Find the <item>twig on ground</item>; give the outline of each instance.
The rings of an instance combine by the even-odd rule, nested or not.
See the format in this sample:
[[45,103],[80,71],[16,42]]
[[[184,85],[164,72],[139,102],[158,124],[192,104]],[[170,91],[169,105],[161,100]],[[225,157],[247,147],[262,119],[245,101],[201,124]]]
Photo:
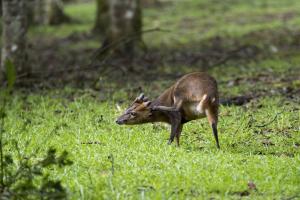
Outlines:
[[277,119],[278,115],[279,115],[283,112],[278,112],[280,113],[276,113],[275,117],[270,121],[264,124],[260,125],[256,125],[256,127],[261,128],[265,127],[269,125],[275,121]]
[[90,141],[86,142],[81,142],[81,144],[89,145],[94,144],[99,144],[97,145],[103,144],[101,142],[97,141]]
[[168,30],[162,29],[158,27],[159,28],[155,28],[144,30],[143,31],[134,33],[130,36],[123,37],[121,38],[117,41],[106,45],[105,43],[93,53],[92,60],[96,60],[96,58],[104,53],[109,49],[113,49],[123,44],[128,41],[133,39],[137,37],[141,34],[143,34],[153,32],[170,32],[170,30]]
[[245,46],[238,47],[238,48],[231,51],[226,55],[218,61],[217,62],[212,64],[207,67],[211,68],[209,67],[214,67],[219,65],[224,64],[230,59],[238,53],[239,53],[244,50],[253,46],[249,45],[243,45]]
[[258,96],[249,95],[245,95],[243,96],[237,96],[225,99],[220,99],[220,104],[224,106],[230,106],[232,105],[241,106],[249,102],[256,97]]

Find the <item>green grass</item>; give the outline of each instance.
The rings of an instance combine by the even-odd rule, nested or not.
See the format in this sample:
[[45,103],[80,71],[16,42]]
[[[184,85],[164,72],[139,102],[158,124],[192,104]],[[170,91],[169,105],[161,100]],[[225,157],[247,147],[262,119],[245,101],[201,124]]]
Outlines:
[[[239,199],[248,190],[248,199],[283,199],[298,196],[300,189],[300,108],[299,103],[279,94],[275,94],[271,96],[263,96],[242,107],[221,107],[219,126],[221,150],[216,149],[212,133],[206,119],[194,121],[185,125],[181,139],[181,147],[167,145],[169,134],[169,128],[162,124],[148,124],[136,126],[119,126],[114,122],[116,118],[122,111],[118,110],[118,104],[123,111],[130,102],[130,89],[125,86],[121,89],[116,90],[111,97],[96,91],[67,88],[63,90],[40,91],[39,93],[27,95],[20,92],[15,92],[8,106],[5,131],[6,151],[14,152],[13,138],[19,142],[24,156],[34,153],[38,148],[43,147],[37,154],[37,160],[45,154],[46,149],[53,147],[60,151],[67,150],[74,165],[61,169],[50,168],[46,170],[51,174],[51,179],[62,179],[63,183],[69,190],[70,199],[95,199],[99,198],[108,199],[205,199],[209,198],[224,199]],[[225,96],[245,94],[251,91],[268,90],[273,90],[284,85],[297,88],[299,84],[297,80],[289,82],[279,81],[283,77],[290,77],[300,72],[298,64],[299,56],[291,56],[286,60],[276,58],[250,63],[242,67],[230,66],[223,68],[216,68],[209,70],[218,80],[222,99]],[[252,83],[246,81],[228,88],[227,82],[235,78],[254,78],[267,72],[275,83],[267,83],[261,80]],[[153,97],[160,93],[156,89],[160,84],[161,89],[174,80],[158,80],[144,88]],[[257,190],[249,191],[246,185],[252,181],[256,186]],[[107,87],[119,87],[107,82]],[[99,101],[104,96],[108,101]],[[118,103],[125,99],[125,103]]]
[[[299,150],[300,138],[299,125],[300,115],[299,106],[280,97],[275,98],[263,98],[248,108],[240,107],[222,107],[219,128],[221,145],[222,149],[217,151],[211,131],[205,119],[196,121],[185,125],[181,139],[181,147],[166,145],[170,130],[162,125],[119,126],[114,123],[115,118],[121,113],[116,109],[115,102],[100,102],[90,96],[88,92],[77,93],[73,101],[66,99],[66,93],[48,92],[46,94],[25,96],[21,94],[15,95],[8,108],[5,140],[8,144],[5,149],[10,152],[14,146],[8,142],[14,139],[20,142],[20,146],[24,151],[24,155],[31,154],[37,148],[42,146],[44,150],[52,146],[60,151],[67,150],[75,164],[61,171],[50,169],[52,178],[62,179],[65,186],[69,188],[72,199],[88,199],[100,197],[108,199],[125,199],[129,198],[138,199],[144,197],[149,199],[188,198],[238,198],[240,193],[246,190],[248,182],[254,182],[258,190],[250,193],[251,198],[271,199],[286,198],[299,194],[300,188],[300,155]],[[262,128],[258,126],[269,123],[276,114],[280,112],[274,122]],[[114,173],[112,174],[112,163],[109,157],[113,156]],[[85,144],[90,142],[98,144]]]
[[190,0],[186,1],[169,1],[170,5],[163,7],[160,11],[164,15],[157,15],[156,12],[157,12],[156,8],[147,10],[144,13],[145,19],[144,17],[145,28],[158,27],[171,31],[168,33],[160,33],[145,35],[144,39],[152,42],[148,45],[159,46],[161,43],[173,46],[180,45],[185,45],[188,43],[198,42],[202,40],[213,38],[217,36],[230,38],[235,37],[241,37],[247,34],[257,31],[278,29],[283,27],[287,28],[296,29],[298,23],[299,26],[299,16],[297,10],[299,9],[300,5],[299,1],[282,1],[278,0],[272,1],[262,1],[258,0],[252,1],[247,1],[231,0],[219,2],[220,1],[205,1],[207,0],[197,1]]
[[[169,128],[162,124],[148,124],[136,126],[119,126],[114,122],[136,94],[133,88],[141,86],[148,96],[154,98],[175,80],[156,77],[155,81],[149,82],[131,77],[134,81],[120,83],[109,76],[101,76],[100,91],[86,90],[70,88],[48,90],[31,93],[16,90],[8,104],[5,122],[5,151],[18,156],[12,141],[17,139],[23,157],[33,153],[38,149],[36,160],[41,159],[49,147],[53,147],[60,151],[67,150],[74,165],[61,169],[51,168],[45,169],[52,179],[62,179],[64,186],[68,188],[70,199],[238,199],[249,191],[248,199],[277,199],[300,198],[300,117],[299,94],[295,99],[288,98],[286,93],[277,92],[288,86],[294,90],[299,89],[300,65],[299,51],[287,51],[283,48],[277,53],[271,53],[269,57],[256,60],[230,61],[224,65],[207,70],[218,79],[221,98],[229,96],[262,93],[258,98],[243,106],[221,107],[219,126],[221,150],[216,149],[211,129],[205,119],[194,121],[185,125],[181,139],[181,147],[167,145],[169,134]],[[159,8],[148,8],[144,10],[144,29],[150,29],[157,26],[170,31],[145,34],[144,39],[147,46],[157,48],[166,47],[177,50],[181,48],[197,48],[197,43],[210,45],[212,38],[221,37],[227,39],[223,45],[227,48],[240,44],[250,44],[271,46],[279,40],[291,45],[294,35],[279,38],[281,30],[299,31],[300,17],[298,12],[300,5],[299,0],[256,0],[250,1],[230,0],[222,1],[194,0],[180,1],[168,1]],[[29,36],[32,41],[37,37],[54,40],[64,38],[75,32],[86,33],[92,29],[95,9],[93,2],[66,5],[66,12],[79,22],[55,27],[32,27]],[[98,48],[98,42],[94,38],[63,46],[63,53],[67,54],[75,49]],[[182,74],[197,70],[197,66],[167,66],[158,66],[162,73]],[[257,190],[248,190],[248,182],[253,182],[256,186]],[[231,80],[239,80],[238,84],[229,85]],[[233,46],[231,41],[238,41]],[[278,38],[273,36],[279,34]]]
[[[292,0],[283,1],[279,0],[255,0],[250,2],[235,0],[229,0],[220,2],[203,0],[199,1],[191,0],[184,1],[177,0],[173,1],[166,1],[165,5],[160,8],[149,8],[143,10],[144,31],[157,27],[171,32],[160,32],[144,34],[143,36],[146,43],[149,47],[153,47],[168,46],[174,48],[213,38],[217,36],[232,38],[241,37],[252,32],[268,30],[272,31],[275,29],[286,28],[297,31],[300,24],[298,11],[300,8],[300,1]],[[65,12],[76,21],[70,24],[63,24],[59,26],[50,26],[52,27],[42,26],[32,27],[30,31],[30,36],[35,37],[40,35],[51,36],[51,38],[62,38],[74,33],[88,33],[93,29],[96,7],[94,2],[85,3],[67,4],[65,8]],[[98,43],[97,39],[91,41]]]
[[32,37],[43,35],[44,37],[59,38],[66,37],[72,34],[77,33],[87,33],[91,31],[93,27],[96,9],[96,6],[92,3],[80,3],[76,4],[66,5],[65,10],[66,14],[70,16],[70,17],[75,21],[69,24],[64,24],[57,26],[37,26],[31,27],[29,34],[31,38]]

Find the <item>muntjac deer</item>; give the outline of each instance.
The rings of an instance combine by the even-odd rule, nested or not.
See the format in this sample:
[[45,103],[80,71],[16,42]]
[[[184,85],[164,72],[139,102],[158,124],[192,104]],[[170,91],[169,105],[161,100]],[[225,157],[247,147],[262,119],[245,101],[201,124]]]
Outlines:
[[187,122],[200,118],[207,117],[209,123],[212,129],[216,142],[217,148],[220,148],[218,138],[217,126],[218,118],[219,97],[218,96],[217,82],[214,78],[205,73],[199,72],[194,72],[186,75],[182,77],[169,88],[162,93],[158,98],[152,101],[148,100],[143,94],[136,98],[129,108],[117,119],[116,123],[129,125],[153,122],[165,122],[171,124],[171,132],[168,144],[171,144],[176,136],[177,145],[179,146],[179,140],[183,125]]

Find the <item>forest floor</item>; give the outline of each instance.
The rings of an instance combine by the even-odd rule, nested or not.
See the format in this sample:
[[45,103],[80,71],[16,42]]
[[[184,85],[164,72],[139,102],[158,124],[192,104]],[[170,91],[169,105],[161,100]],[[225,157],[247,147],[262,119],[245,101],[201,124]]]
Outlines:
[[[29,33],[31,62],[34,69],[31,77],[23,76],[17,80],[17,86],[7,106],[7,115],[5,119],[5,151],[10,151],[16,158],[20,153],[22,157],[34,153],[33,161],[41,159],[49,147],[53,147],[59,152],[68,151],[73,164],[65,168],[47,168],[50,178],[60,180],[67,189],[71,199],[164,199],[239,199],[244,197],[254,199],[300,199],[300,12],[300,2],[296,0],[258,0],[248,1],[228,0],[224,1],[194,0],[178,1],[163,1],[158,5],[148,5],[143,9],[144,31],[143,38],[147,48],[142,50],[131,62],[125,59],[112,59],[108,57],[103,62],[93,61],[93,55],[100,46],[101,36],[97,37],[91,33],[95,12],[94,2],[67,4],[65,10],[74,19],[74,23],[51,27],[32,27]],[[207,71],[218,80],[221,99],[229,99],[237,105],[221,106],[219,127],[221,150],[216,149],[212,132],[206,119],[190,122],[184,126],[180,147],[167,144],[170,129],[163,124],[150,124],[135,126],[118,126],[114,121],[140,92],[144,92],[152,100],[180,76],[191,71]],[[18,141],[21,152],[14,149],[14,141]],[[157,31],[148,31],[159,27]]]

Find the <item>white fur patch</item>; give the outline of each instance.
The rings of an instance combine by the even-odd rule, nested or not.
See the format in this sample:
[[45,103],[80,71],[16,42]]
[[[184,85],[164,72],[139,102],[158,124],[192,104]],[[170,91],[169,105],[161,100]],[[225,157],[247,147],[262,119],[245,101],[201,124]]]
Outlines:
[[203,106],[204,103],[207,97],[207,94],[204,94],[201,100],[197,106],[196,109],[199,113],[204,113]]

